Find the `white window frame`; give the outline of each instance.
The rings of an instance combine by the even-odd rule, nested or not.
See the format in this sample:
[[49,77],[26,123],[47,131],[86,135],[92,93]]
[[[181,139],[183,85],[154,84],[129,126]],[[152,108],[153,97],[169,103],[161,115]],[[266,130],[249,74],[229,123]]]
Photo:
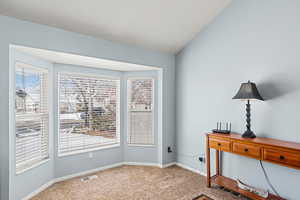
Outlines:
[[[13,156],[14,158],[14,165],[15,175],[19,175],[24,173],[25,172],[35,168],[46,163],[51,160],[50,159],[50,138],[52,133],[51,130],[52,130],[51,125],[52,125],[51,120],[52,115],[48,114],[48,141],[47,148],[48,156],[43,159],[32,164],[18,171],[17,172],[16,157],[16,147],[17,149],[16,142],[16,113],[15,109],[16,93],[16,69],[17,65],[23,65],[34,70],[43,71],[47,71],[48,81],[48,93],[47,91],[48,99],[48,112],[49,114],[51,112],[52,108],[51,103],[52,103],[51,99],[52,77],[50,69],[47,67],[38,66],[34,64],[30,63],[30,64],[25,62],[21,60],[15,59],[10,67],[10,86],[9,103],[10,125],[9,123],[10,128],[9,133],[10,131],[10,138],[13,137],[12,142],[13,140],[14,150],[14,156],[10,153],[9,157]],[[9,143],[11,144],[11,140]]]
[[[128,147],[156,147],[157,145],[156,137],[155,135],[156,125],[155,121],[156,111],[155,92],[156,94],[156,84],[157,80],[156,77],[152,76],[129,76],[131,77],[127,77],[126,82],[126,119],[127,117],[126,124],[127,127],[126,132],[127,130],[126,138],[126,142]],[[153,106],[152,115],[152,136],[153,144],[137,144],[129,143],[130,127],[130,114],[129,110],[130,96],[131,94],[130,89],[128,86],[128,81],[133,80],[139,80],[142,79],[150,79],[153,81],[152,90],[152,108]]]
[[[57,106],[56,111],[57,109],[57,115],[55,116],[57,124],[57,156],[60,157],[70,156],[85,153],[97,151],[105,149],[118,148],[121,146],[121,117],[120,119],[121,113],[121,105],[120,107],[121,101],[121,77],[119,76],[112,76],[96,74],[92,74],[89,72],[85,73],[77,72],[71,72],[68,70],[63,70],[56,73],[56,85],[57,89],[56,93],[57,97],[56,102],[57,102]],[[60,104],[59,106],[60,100],[60,87],[59,82],[61,73],[62,74],[71,75],[75,75],[89,77],[102,79],[113,80],[118,80],[119,82],[118,92],[117,93],[119,102],[118,106],[117,123],[117,134],[119,135],[118,142],[109,144],[99,145],[99,147],[92,148],[80,150],[76,150],[71,152],[61,153],[59,152],[60,144],[60,116],[59,118],[60,112]]]

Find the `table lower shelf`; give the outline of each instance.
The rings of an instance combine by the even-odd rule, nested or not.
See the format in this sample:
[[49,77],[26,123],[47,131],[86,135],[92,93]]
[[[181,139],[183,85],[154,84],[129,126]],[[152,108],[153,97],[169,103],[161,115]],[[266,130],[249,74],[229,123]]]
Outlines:
[[284,200],[283,198],[276,196],[272,194],[268,194],[270,195],[266,198],[261,197],[255,194],[245,190],[240,189],[238,186],[236,181],[232,179],[222,176],[214,175],[216,176],[211,177],[211,182],[218,185],[223,187],[227,189],[238,193],[246,197],[256,200]]

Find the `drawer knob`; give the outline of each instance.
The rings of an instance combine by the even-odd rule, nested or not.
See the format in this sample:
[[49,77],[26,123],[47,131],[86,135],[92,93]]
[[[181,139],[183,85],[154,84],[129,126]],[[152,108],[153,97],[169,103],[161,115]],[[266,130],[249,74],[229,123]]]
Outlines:
[[284,160],[286,158],[284,156],[280,155],[279,159],[280,157],[280,160]]
[[221,146],[221,143],[218,143],[218,146]]
[[250,151],[246,148],[243,150],[246,152]]

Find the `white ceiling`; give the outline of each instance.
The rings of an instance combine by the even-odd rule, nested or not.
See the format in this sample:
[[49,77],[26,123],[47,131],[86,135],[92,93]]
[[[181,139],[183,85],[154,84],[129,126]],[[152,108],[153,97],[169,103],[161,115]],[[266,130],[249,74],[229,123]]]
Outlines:
[[149,49],[172,53],[176,53],[182,49],[204,26],[212,21],[232,0],[0,0],[0,14],[14,17],[71,31],[89,35],[104,39],[138,46]]
[[160,68],[153,66],[148,66],[129,63],[123,62],[97,58],[67,53],[61,52],[52,51],[48,50],[35,48],[20,46],[15,45],[11,45],[11,49],[12,48],[20,52],[34,56],[48,61],[53,63],[66,64],[77,65],[81,66],[97,68],[104,69],[120,71],[138,71],[155,70],[159,70]]

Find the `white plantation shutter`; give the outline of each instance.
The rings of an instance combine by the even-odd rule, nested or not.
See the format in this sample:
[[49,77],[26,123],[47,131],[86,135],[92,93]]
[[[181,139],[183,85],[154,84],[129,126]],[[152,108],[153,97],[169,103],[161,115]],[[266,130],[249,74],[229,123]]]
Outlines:
[[49,127],[48,102],[48,71],[40,68],[36,68],[26,64],[20,63],[16,63],[15,86],[16,90],[15,99],[15,122],[16,164],[16,172],[18,173],[40,162],[49,157],[48,149]]
[[154,126],[153,119],[154,109],[153,104],[154,84],[154,80],[149,78],[142,79],[130,79],[127,84],[128,88],[128,144],[147,145],[153,145],[154,143],[153,124]]
[[59,78],[59,155],[74,153],[85,151],[89,151],[103,146],[116,144],[120,144],[119,123],[119,90],[120,80],[95,77],[84,75],[64,73],[60,73]]

